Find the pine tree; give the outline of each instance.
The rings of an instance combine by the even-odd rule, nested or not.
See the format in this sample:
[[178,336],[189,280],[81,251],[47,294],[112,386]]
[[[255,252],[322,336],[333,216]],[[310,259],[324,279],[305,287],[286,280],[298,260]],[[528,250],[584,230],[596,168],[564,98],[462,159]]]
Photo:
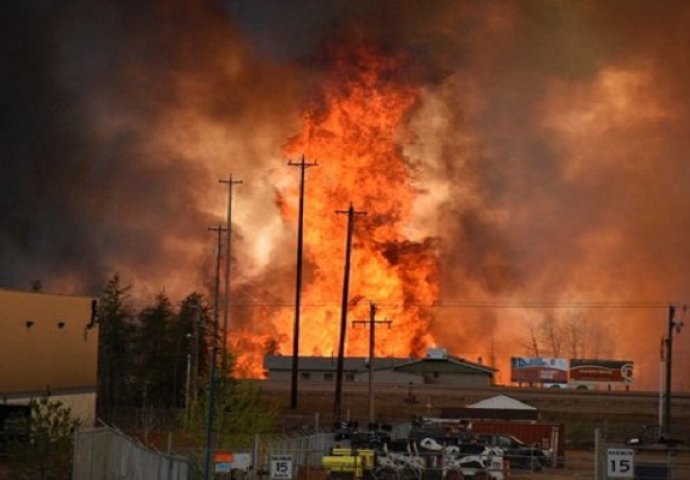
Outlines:
[[[208,339],[206,335],[206,327],[210,321],[210,311],[201,293],[193,292],[182,301],[173,329],[174,340],[176,344],[176,350],[181,353],[176,357],[174,366],[177,389],[176,406],[185,407],[186,394],[189,393],[190,400],[197,397],[198,379],[208,372]],[[189,365],[189,379],[187,379],[187,369]],[[187,392],[187,381],[189,381],[189,392]]]
[[137,366],[136,377],[136,389],[138,402],[143,407],[167,408],[175,405],[176,391],[175,364],[180,353],[177,348],[176,330],[174,322],[175,316],[171,302],[165,293],[159,293],[156,298],[154,305],[142,309],[139,314],[139,326],[135,343],[135,357]]
[[132,379],[131,347],[134,336],[134,328],[131,311],[126,303],[129,297],[130,286],[122,286],[119,276],[116,272],[108,282],[100,298],[98,311],[99,333],[98,409],[98,416],[105,421],[112,423],[115,419],[117,407],[128,404],[130,397],[130,386]]

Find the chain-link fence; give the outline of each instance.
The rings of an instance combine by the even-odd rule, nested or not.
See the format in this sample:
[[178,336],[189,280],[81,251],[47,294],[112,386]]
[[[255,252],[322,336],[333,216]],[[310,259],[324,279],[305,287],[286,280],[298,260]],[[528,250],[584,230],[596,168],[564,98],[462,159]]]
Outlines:
[[632,445],[622,442],[616,442],[604,437],[602,428],[597,436],[596,430],[591,440],[592,448],[577,450],[569,450],[563,460],[560,468],[546,468],[534,476],[525,471],[511,469],[511,480],[539,478],[543,480],[617,480],[621,479],[636,480],[690,480],[690,450],[686,447],[648,444],[640,446]]
[[[478,478],[501,480],[508,478],[509,461],[504,461],[502,455],[492,454],[482,454],[459,456],[450,461],[441,454],[422,454],[416,450],[394,451],[392,444],[390,449],[374,451],[366,448],[350,448],[348,440],[339,440],[337,435],[329,434],[319,434],[299,438],[276,440],[265,442],[258,441],[255,448],[257,452],[257,468],[255,473],[258,477],[267,476],[273,478],[289,478],[301,480],[323,479],[327,477],[336,479],[419,480],[454,480]],[[524,465],[527,471],[542,470],[542,464],[527,466],[527,462],[534,459],[516,459],[516,469]],[[286,477],[281,477],[281,467]]]
[[[331,432],[291,438],[279,438],[258,435],[245,441],[242,447],[218,444],[210,453],[209,478],[216,480],[323,480],[327,478],[389,480],[456,480],[460,479],[513,480],[533,479],[550,480],[606,480],[624,478],[635,480],[690,480],[690,450],[682,447],[672,448],[656,445],[634,446],[605,437],[600,429],[599,436],[593,436],[591,449],[568,451],[567,455],[554,461],[536,463],[533,457],[513,454],[491,457],[479,455],[458,455],[452,464],[448,458],[428,452],[397,452],[392,447],[396,439],[402,442],[407,434],[407,426],[391,431],[392,442],[387,445],[387,452],[365,453],[366,449],[350,449],[348,444]],[[184,451],[184,457],[167,455],[147,448],[117,431],[107,428],[79,430],[75,441],[74,480],[91,479],[130,479],[201,480],[205,471],[206,452],[202,447]]]
[[251,447],[220,444],[215,444],[208,454],[204,448],[184,449],[177,449],[178,454],[184,454],[189,462],[189,480],[201,480],[208,469],[209,478],[216,480],[233,479],[267,479],[276,474],[276,468],[279,467],[284,470],[277,476],[284,479],[315,479],[324,477],[321,460],[335,445],[335,437],[331,432],[306,436],[277,438],[267,435],[255,435]]
[[640,446],[602,442],[595,454],[595,479],[607,480],[625,478],[639,480],[683,480],[690,479],[690,450],[682,447],[670,447],[666,445],[650,445]]
[[187,458],[168,455],[153,450],[143,445],[119,431],[109,427],[99,427],[97,428],[83,428],[78,430],[75,436],[73,474],[72,480],[143,480],[189,480]]

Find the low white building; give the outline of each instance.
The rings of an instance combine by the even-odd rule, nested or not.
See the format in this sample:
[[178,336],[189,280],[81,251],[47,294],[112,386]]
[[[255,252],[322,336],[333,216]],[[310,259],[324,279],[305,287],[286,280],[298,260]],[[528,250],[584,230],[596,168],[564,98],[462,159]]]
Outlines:
[[[401,385],[420,384],[455,385],[466,387],[485,387],[493,384],[493,376],[496,370],[487,366],[449,355],[445,349],[429,349],[427,356],[423,358],[395,358],[387,357],[374,359],[374,380],[379,383],[397,384]],[[334,382],[337,374],[337,357],[300,357],[298,361],[298,373],[300,382]],[[292,356],[268,355],[264,359],[264,366],[268,380],[290,381],[292,374]],[[362,382],[369,380],[369,362],[367,357],[348,357],[343,359],[343,381],[348,382]]]

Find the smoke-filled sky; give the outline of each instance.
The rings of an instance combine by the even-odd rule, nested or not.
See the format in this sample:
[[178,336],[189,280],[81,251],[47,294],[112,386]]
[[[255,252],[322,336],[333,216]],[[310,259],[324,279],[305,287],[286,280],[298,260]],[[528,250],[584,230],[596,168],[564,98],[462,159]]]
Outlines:
[[[305,111],[323,99],[324,84],[333,83],[332,52],[363,44],[400,63],[390,80],[414,91],[416,101],[406,114],[397,143],[417,196],[405,232],[410,242],[433,241],[438,255],[438,300],[423,331],[458,355],[496,362],[507,382],[506,358],[531,353],[525,346],[528,330],[550,322],[581,330],[580,355],[634,360],[641,388],[657,387],[659,344],[666,321],[665,303],[690,301],[690,75],[690,5],[674,1],[371,1],[221,1],[11,0],[3,3],[0,30],[0,183],[0,287],[25,288],[38,279],[48,291],[95,294],[115,270],[145,299],[164,289],[176,298],[209,284],[215,238],[206,228],[223,222],[227,192],[217,180],[231,173],[244,181],[235,191],[233,218],[235,295],[243,305],[293,302],[295,224],[281,215],[281,203],[296,186],[297,170],[287,167],[284,146],[303,129]],[[687,328],[676,337],[676,384],[690,390],[690,332]],[[257,322],[251,306],[239,309],[234,322]],[[397,195],[381,184],[379,196]],[[272,330],[261,327],[256,332],[270,337]],[[559,355],[570,356],[564,341]],[[554,354],[542,340],[543,354]]]

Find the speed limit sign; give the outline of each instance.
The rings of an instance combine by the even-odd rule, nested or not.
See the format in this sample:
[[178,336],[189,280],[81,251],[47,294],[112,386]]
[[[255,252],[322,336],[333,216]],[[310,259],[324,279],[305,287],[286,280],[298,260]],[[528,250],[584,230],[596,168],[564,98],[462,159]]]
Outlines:
[[634,470],[634,449],[618,448],[609,448],[607,451],[607,478],[633,478]]
[[292,479],[292,455],[272,455],[270,462],[270,474],[271,480],[288,480]]

